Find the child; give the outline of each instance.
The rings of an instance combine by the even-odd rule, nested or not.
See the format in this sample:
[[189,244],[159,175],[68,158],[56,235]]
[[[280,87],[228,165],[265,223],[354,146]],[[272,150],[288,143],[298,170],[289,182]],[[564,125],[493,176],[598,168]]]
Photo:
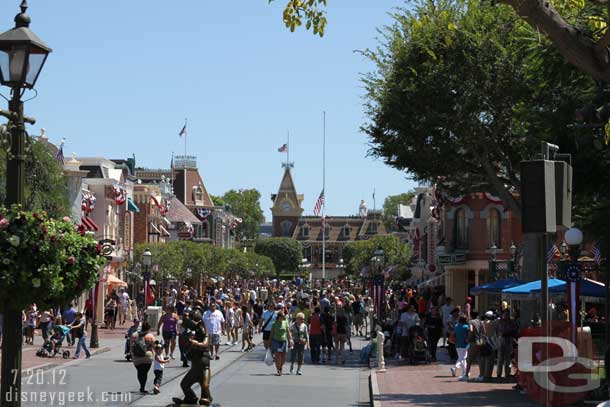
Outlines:
[[153,394],[160,394],[160,388],[162,380],[164,365],[165,364],[169,363],[169,359],[164,356],[163,352],[164,346],[159,342],[155,342],[155,355],[153,364],[154,378],[154,385]]

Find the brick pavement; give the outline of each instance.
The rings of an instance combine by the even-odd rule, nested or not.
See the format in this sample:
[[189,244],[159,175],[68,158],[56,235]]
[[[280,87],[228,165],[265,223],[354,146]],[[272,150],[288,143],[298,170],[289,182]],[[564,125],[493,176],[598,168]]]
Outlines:
[[[28,369],[34,369],[52,367],[70,362],[77,346],[67,347],[67,344],[64,340],[64,347],[72,352],[70,359],[64,359],[59,355],[53,358],[44,358],[36,356],[36,352],[41,348],[43,340],[40,331],[36,329],[34,340],[34,345],[23,345],[22,352],[22,370],[26,375]],[[119,326],[114,330],[98,329],[99,344],[99,348],[95,349],[90,349],[93,354],[101,351],[105,351],[105,341],[119,339],[123,338],[129,326],[127,322],[124,326]],[[87,345],[89,345],[91,334],[89,325],[88,332]],[[84,355],[81,351],[81,359]],[[1,362],[1,353],[0,360]]]
[[[533,407],[537,405],[518,392],[512,389],[514,382],[496,382],[492,383],[474,382],[461,382],[451,375],[449,362],[445,349],[439,349],[439,362],[428,365],[405,365],[389,359],[386,373],[375,373],[380,394],[374,398],[379,401],[382,407],[426,407],[430,406],[449,407]],[[477,366],[473,366],[470,377],[476,377],[479,371]]]

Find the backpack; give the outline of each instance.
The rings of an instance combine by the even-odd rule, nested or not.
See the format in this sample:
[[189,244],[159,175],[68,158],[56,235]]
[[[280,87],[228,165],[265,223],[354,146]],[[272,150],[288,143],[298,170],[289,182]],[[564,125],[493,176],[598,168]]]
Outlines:
[[137,357],[142,357],[146,356],[147,346],[145,342],[144,335],[138,335],[138,337],[135,342],[132,346],[132,354]]

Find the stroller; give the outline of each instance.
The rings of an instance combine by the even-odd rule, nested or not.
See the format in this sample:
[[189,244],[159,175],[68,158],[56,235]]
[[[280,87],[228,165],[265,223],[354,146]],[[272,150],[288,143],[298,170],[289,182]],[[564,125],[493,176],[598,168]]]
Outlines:
[[430,362],[430,356],[426,339],[424,333],[424,329],[417,324],[409,329],[409,342],[408,353],[409,363],[412,364],[422,361],[427,364],[431,363]]
[[70,351],[66,349],[67,350],[62,350],[63,341],[66,336],[70,331],[70,328],[64,325],[55,325],[54,329],[54,333],[38,352],[36,352],[36,356],[41,357],[55,357],[59,352],[64,360],[70,358]]

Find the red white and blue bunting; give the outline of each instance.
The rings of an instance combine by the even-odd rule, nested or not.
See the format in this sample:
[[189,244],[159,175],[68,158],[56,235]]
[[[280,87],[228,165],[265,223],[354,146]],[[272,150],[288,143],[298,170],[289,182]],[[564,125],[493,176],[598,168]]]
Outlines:
[[211,212],[212,211],[208,208],[196,208],[196,214],[199,219],[202,220],[206,219],[210,214]]
[[124,189],[117,186],[113,186],[114,195],[115,197],[115,201],[116,205],[121,205],[125,203],[127,199],[127,191]]
[[95,208],[96,200],[95,196],[92,193],[88,192],[82,192],[81,205],[81,209],[84,213],[88,215],[88,214],[92,213]]

